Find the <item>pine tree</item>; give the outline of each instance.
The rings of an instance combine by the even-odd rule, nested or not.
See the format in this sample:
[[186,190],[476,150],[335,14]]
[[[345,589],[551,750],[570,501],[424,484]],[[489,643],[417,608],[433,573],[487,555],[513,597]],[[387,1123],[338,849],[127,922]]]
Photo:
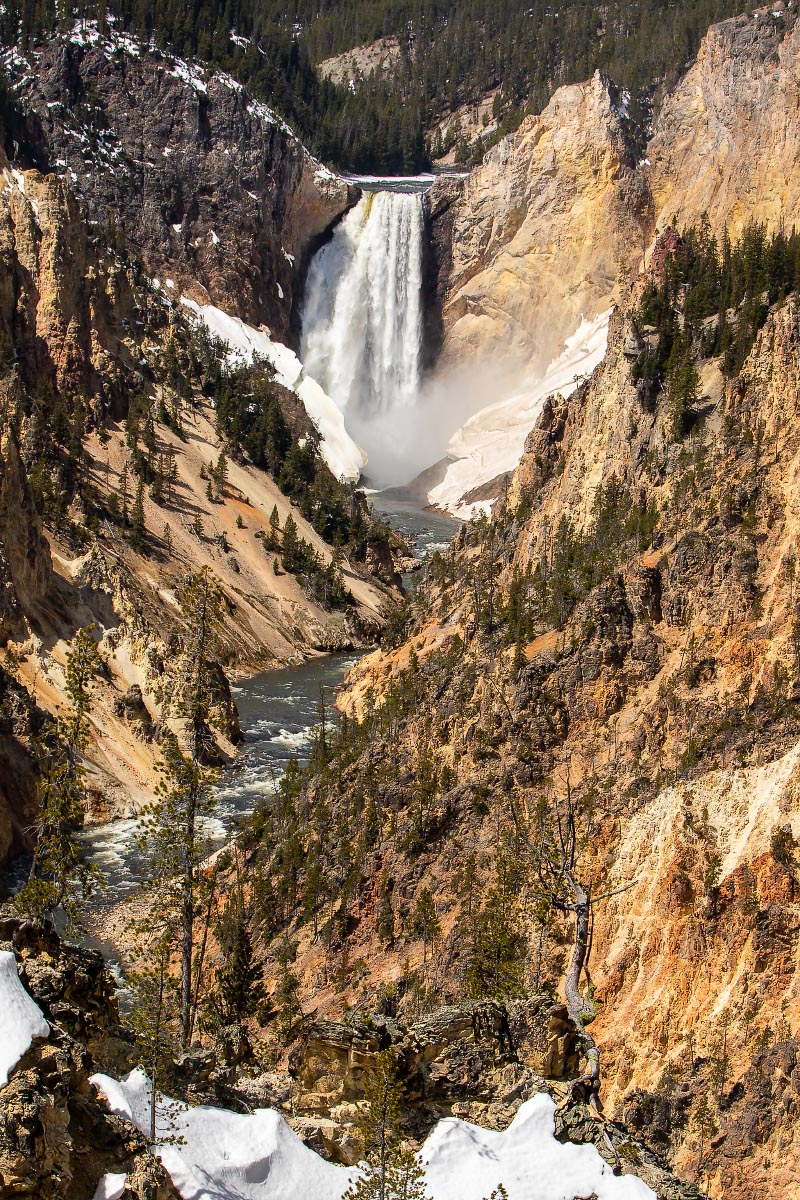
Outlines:
[[298,568],[298,554],[299,540],[296,522],[290,512],[286,519],[283,532],[282,563],[284,570],[293,574]]
[[100,871],[84,861],[77,833],[84,821],[86,802],[85,772],[80,760],[88,742],[88,713],[90,708],[92,679],[100,668],[101,660],[92,634],[93,625],[78,631],[67,655],[65,690],[71,706],[38,741],[38,754],[43,763],[38,793],[40,811],[35,826],[36,841],[29,879],[16,897],[15,904],[22,911],[38,917],[51,916],[59,909],[64,913],[70,926],[77,926],[82,907],[102,883]]
[[224,451],[221,451],[213,471],[213,476],[219,498],[224,499],[226,489],[228,480],[228,468],[227,457]]
[[262,966],[256,961],[249,927],[250,915],[246,906],[240,871],[238,852],[236,852],[236,885],[234,898],[227,906],[217,924],[216,935],[220,946],[221,960],[216,972],[215,985],[205,1005],[208,1018],[206,1023],[213,1029],[241,1023],[244,1019],[255,1014],[265,1001]]
[[292,1041],[298,1021],[304,1016],[299,998],[300,984],[291,967],[297,952],[287,936],[281,942],[278,952],[278,978],[274,997],[278,1008],[280,1033],[285,1043]]
[[377,1055],[375,1072],[369,1076],[365,1085],[366,1108],[361,1124],[366,1150],[366,1160],[360,1164],[361,1173],[344,1194],[343,1200],[429,1200],[423,1170],[416,1156],[401,1141],[402,1087],[399,1079],[395,1054],[390,1048]]
[[128,465],[126,460],[123,466],[120,476],[119,495],[119,504],[123,526],[127,527],[129,519],[129,512],[128,508],[129,496],[129,482]]
[[173,927],[163,923],[154,930],[148,921],[148,926],[135,929],[140,950],[139,963],[128,972],[126,982],[132,994],[132,1003],[128,1019],[142,1053],[151,1088],[149,1121],[150,1141],[155,1144],[157,1138],[157,1096],[166,1070],[178,1053],[180,1046],[180,1009],[178,989],[170,968],[174,946]]
[[146,533],[143,498],[144,492],[144,483],[143,478],[139,476],[136,489],[134,501],[131,512],[131,529],[130,540],[135,549],[140,551],[144,548]]
[[181,1035],[183,1046],[189,1045],[193,1021],[193,983],[196,965],[194,933],[201,888],[201,865],[207,850],[202,821],[211,811],[215,773],[204,767],[210,738],[208,725],[213,699],[212,676],[210,662],[222,617],[222,594],[220,586],[206,566],[186,579],[177,596],[183,621],[179,650],[171,662],[168,699],[181,728],[181,742],[172,732],[165,738],[160,782],[154,802],[146,807],[140,818],[140,844],[146,858],[147,882],[151,890],[158,889],[160,905],[169,907],[180,938],[180,989]]
[[428,947],[441,938],[441,927],[432,893],[428,887],[422,887],[414,911],[412,923],[412,932],[423,941],[423,968],[426,964]]

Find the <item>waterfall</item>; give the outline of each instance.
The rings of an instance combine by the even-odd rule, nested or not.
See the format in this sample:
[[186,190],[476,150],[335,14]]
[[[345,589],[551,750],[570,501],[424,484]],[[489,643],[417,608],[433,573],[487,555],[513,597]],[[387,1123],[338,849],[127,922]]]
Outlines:
[[348,430],[364,447],[370,459],[367,469],[371,479],[393,483],[391,431],[415,402],[419,391],[422,324],[421,282],[424,218],[421,194],[387,192],[367,193],[337,227],[330,242],[317,253],[308,272],[300,354],[307,374],[315,378],[344,414]]

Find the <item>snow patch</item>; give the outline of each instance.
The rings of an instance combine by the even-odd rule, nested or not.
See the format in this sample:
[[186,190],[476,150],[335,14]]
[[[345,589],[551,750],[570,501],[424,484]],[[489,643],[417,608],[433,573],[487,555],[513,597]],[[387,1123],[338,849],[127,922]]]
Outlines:
[[40,1009],[24,988],[19,978],[15,955],[8,951],[1,951],[0,956],[0,1088],[7,1084],[9,1075],[36,1038],[45,1038],[49,1036],[50,1028]]
[[[482,1200],[502,1183],[510,1200],[560,1200],[580,1196],[595,1196],[599,1200],[656,1200],[654,1192],[635,1176],[616,1176],[593,1145],[561,1144],[554,1138],[554,1101],[545,1094],[538,1094],[523,1104],[506,1132],[489,1131],[452,1117],[439,1122],[419,1153],[431,1200]],[[205,1106],[190,1108],[161,1097],[157,1124],[175,1136],[175,1144],[159,1145],[158,1153],[184,1200],[340,1200],[358,1170],[328,1163],[303,1144],[276,1111],[263,1109],[244,1115]],[[140,1069],[119,1082],[100,1074],[91,1080],[106,1097],[109,1110],[132,1120],[144,1132],[148,1131],[150,1084]]]
[[173,68],[170,73],[173,77],[181,80],[193,88],[198,94],[207,94],[208,88],[203,74],[197,66],[188,64],[184,60],[177,58],[173,62]]
[[346,431],[343,415],[333,401],[314,380],[305,375],[303,365],[291,349],[270,338],[268,331],[255,328],[211,305],[201,305],[183,296],[181,303],[206,325],[212,333],[228,345],[229,358],[233,361],[251,361],[256,357],[266,358],[274,367],[278,384],[296,392],[320,435],[320,453],[336,478],[356,482],[366,463],[366,455]]
[[613,310],[609,309],[589,321],[583,319],[574,334],[566,340],[563,352],[551,362],[544,373],[526,379],[511,397],[483,409],[471,417],[451,438],[447,452],[453,460],[448,467],[444,479],[428,493],[428,502],[462,519],[468,519],[480,511],[489,511],[493,501],[482,501],[478,504],[467,504],[463,498],[469,492],[514,469],[522,456],[525,440],[537,421],[547,397],[557,392],[566,397],[572,393],[582,378],[589,375],[602,360],[606,351],[609,319]]
[[118,1200],[124,1193],[127,1181],[127,1174],[108,1173],[100,1180],[94,1193],[93,1200]]

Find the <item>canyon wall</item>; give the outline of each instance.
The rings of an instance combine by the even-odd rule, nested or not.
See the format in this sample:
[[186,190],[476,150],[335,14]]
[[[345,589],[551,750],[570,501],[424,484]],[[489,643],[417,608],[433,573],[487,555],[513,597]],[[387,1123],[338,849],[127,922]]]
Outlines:
[[212,303],[257,325],[266,324],[280,341],[288,339],[293,303],[309,257],[319,237],[355,200],[358,192],[314,160],[284,122],[231,78],[166,56],[125,36],[102,36],[88,23],[25,56],[15,49],[4,54],[4,65],[25,121],[21,136],[34,165],[67,179],[92,220],[100,223],[112,244],[119,229],[131,253],[177,297],[182,291],[202,303]]
[[443,323],[443,361],[489,358],[499,351],[518,355],[527,366],[543,367],[580,322],[625,299],[630,279],[649,249],[654,234],[675,220],[679,227],[699,222],[705,213],[718,236],[727,227],[734,238],[751,218],[766,222],[773,230],[783,221],[791,225],[800,200],[800,100],[798,94],[800,35],[793,12],[766,10],[725,21],[710,29],[693,64],[663,104],[650,131],[630,120],[626,96],[598,74],[588,83],[560,88],[540,115],[526,117],[518,131],[502,140],[465,181],[438,180],[430,192],[434,288]]
[[596,74],[590,82],[560,88],[540,115],[526,118],[517,132],[500,142],[462,184],[448,179],[435,182],[429,196],[434,251],[438,267],[436,293],[444,315],[444,362],[485,355],[502,355],[545,366],[553,352],[581,320],[608,307],[621,275],[628,275],[642,255],[652,224],[649,195],[640,165],[635,132],[627,118],[625,100],[613,84]]

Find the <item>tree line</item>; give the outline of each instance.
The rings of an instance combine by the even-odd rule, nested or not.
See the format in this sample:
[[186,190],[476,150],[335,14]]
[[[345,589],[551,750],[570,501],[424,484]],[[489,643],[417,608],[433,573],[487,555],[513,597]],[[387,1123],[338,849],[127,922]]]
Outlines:
[[[101,0],[57,8],[43,0],[9,0],[0,17],[2,42],[27,47],[59,25],[66,28],[77,14],[105,24],[107,7],[121,28],[178,54],[201,59],[229,71],[284,115],[318,155],[344,169],[397,173],[429,166],[434,128],[440,118],[500,87],[496,110],[503,133],[513,129],[527,112],[540,111],[558,85],[586,79],[598,68],[631,92],[631,115],[646,116],[650,101],[672,85],[688,64],[710,24],[740,11],[739,0],[680,0],[666,7],[655,0],[612,0],[601,8],[584,0],[467,0],[334,0],[323,5],[310,0]],[[399,61],[391,72],[359,81],[356,87],[334,85],[315,69],[322,60],[385,36],[399,39]]]

